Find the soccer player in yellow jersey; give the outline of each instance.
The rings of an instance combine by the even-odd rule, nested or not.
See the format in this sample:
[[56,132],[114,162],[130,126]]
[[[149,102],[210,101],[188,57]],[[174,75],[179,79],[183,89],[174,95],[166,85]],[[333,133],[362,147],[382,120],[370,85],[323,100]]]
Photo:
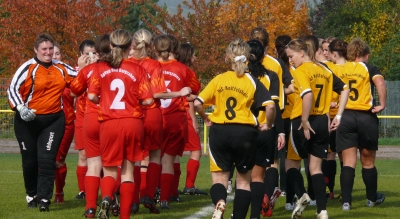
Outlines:
[[[324,177],[321,171],[322,158],[326,158],[329,140],[328,114],[330,106],[330,98],[332,91],[334,91],[341,94],[339,112],[340,116],[346,104],[349,91],[346,85],[327,68],[315,61],[315,49],[313,45],[302,40],[296,39],[290,42],[286,47],[286,53],[296,69],[293,74],[295,83],[295,104],[291,115],[293,140],[296,142],[295,146],[300,155],[303,159],[309,157],[309,169],[311,176],[317,204],[317,218],[322,219],[327,219],[328,215],[326,210],[325,187]],[[292,218],[301,218],[302,212],[310,202],[310,198],[305,192],[297,202],[294,210],[292,214]],[[339,122],[335,119],[336,124]]]
[[265,68],[274,72],[276,72],[279,78],[280,86],[280,91],[279,96],[280,94],[279,105],[281,110],[283,110],[285,106],[284,104],[285,102],[284,87],[288,87],[291,86],[292,77],[289,71],[289,70],[285,64],[281,59],[275,58],[267,54],[269,46],[269,34],[264,28],[258,27],[252,30],[250,34],[250,40],[257,40],[261,42],[265,48],[265,56],[262,63]]
[[[350,63],[345,68],[338,72],[338,76],[348,84],[350,93],[346,107],[340,119],[339,114],[336,117],[341,120],[337,132],[336,140],[337,144],[337,151],[342,153],[343,163],[340,179],[342,194],[342,210],[350,210],[352,199],[351,195],[354,182],[356,162],[357,160],[357,150],[360,150],[360,158],[362,166],[362,177],[366,187],[367,207],[373,207],[382,203],[385,199],[385,195],[377,192],[377,170],[374,164],[376,153],[378,149],[378,117],[375,115],[385,109],[386,103],[386,88],[384,79],[377,67],[367,64],[370,51],[368,45],[359,38],[355,38],[349,44],[347,48],[347,56]],[[378,93],[379,101],[379,105],[376,105],[373,97],[374,85]],[[334,50],[334,46],[329,48]]]
[[[233,71],[228,71],[213,78],[195,100],[194,105],[196,110],[210,128],[209,139],[209,143],[210,169],[212,173],[212,186],[210,190],[210,194],[213,202],[216,206],[212,217],[217,219],[222,218],[226,203],[228,178],[231,167],[235,162],[237,172],[237,177],[236,181],[237,187],[234,200],[235,218],[246,218],[251,198],[250,185],[250,170],[254,167],[255,140],[258,134],[257,126],[262,131],[271,129],[275,119],[275,106],[270,94],[263,84],[256,78],[250,74],[245,72],[248,70],[246,63],[249,57],[250,46],[241,39],[236,39],[228,45],[226,52],[226,61],[231,64]],[[251,108],[253,111],[266,110],[266,123],[262,124],[258,123],[256,116],[252,113]],[[203,104],[215,106],[213,113],[208,116],[204,113]]]
[[324,57],[325,55],[326,60],[330,61],[329,50],[329,48],[328,47],[331,42],[336,39],[335,37],[331,36],[322,41],[321,45],[322,47]]
[[[270,166],[274,163],[275,153],[275,144],[278,135],[278,149],[282,149],[285,143],[283,123],[279,107],[279,80],[275,72],[265,69],[261,62],[264,56],[264,47],[258,40],[251,40],[247,42],[251,49],[248,64],[249,70],[252,75],[259,79],[262,84],[268,89],[275,104],[276,114],[274,126],[272,129],[259,133],[255,143],[256,144],[255,163],[251,175],[251,182],[250,186],[251,190],[251,218],[260,218],[260,206],[262,206],[262,210],[261,212],[264,217],[272,216],[272,212],[276,199],[281,193],[279,189],[274,189],[277,187],[279,175],[277,168],[268,168],[266,173],[266,167]],[[267,122],[266,119],[265,111],[257,111],[253,113],[258,115],[258,122],[262,124]]]

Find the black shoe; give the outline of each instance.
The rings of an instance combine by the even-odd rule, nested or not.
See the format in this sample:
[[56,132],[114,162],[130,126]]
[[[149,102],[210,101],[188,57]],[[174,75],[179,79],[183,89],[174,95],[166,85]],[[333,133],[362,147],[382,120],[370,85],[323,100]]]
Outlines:
[[87,218],[95,218],[95,211],[97,211],[93,208],[90,208],[86,210],[84,214],[84,217]]
[[131,208],[131,214],[138,214],[139,212],[139,203],[134,203],[136,202],[132,203]]
[[26,196],[26,199],[28,203],[28,208],[37,208],[38,202],[38,200],[36,196],[32,197],[28,196]]
[[143,203],[145,207],[149,209],[150,213],[155,214],[159,214],[160,212],[157,207],[155,203],[149,196],[145,196],[144,198],[143,196]]
[[182,202],[183,201],[179,196],[179,194],[177,197],[173,196],[170,196],[170,202]]
[[155,203],[160,203],[160,194],[161,190],[157,188],[155,194],[154,193],[154,198],[153,199]]
[[85,192],[79,192],[77,196],[76,195],[75,199],[85,199]]
[[110,210],[112,215],[117,217],[118,215],[119,217],[120,212],[120,208],[118,198],[116,193],[114,193],[114,198],[111,202]]
[[166,200],[162,200],[160,203],[161,210],[162,209],[170,209],[171,208],[169,204]]
[[208,195],[208,193],[202,191],[195,187],[189,188],[186,187],[183,189],[183,193],[186,195]]
[[44,201],[43,198],[40,202],[40,204],[39,208],[40,212],[50,211],[49,210],[50,200]]
[[109,219],[109,213],[111,202],[111,200],[109,196],[106,196],[102,201],[98,215],[98,219]]

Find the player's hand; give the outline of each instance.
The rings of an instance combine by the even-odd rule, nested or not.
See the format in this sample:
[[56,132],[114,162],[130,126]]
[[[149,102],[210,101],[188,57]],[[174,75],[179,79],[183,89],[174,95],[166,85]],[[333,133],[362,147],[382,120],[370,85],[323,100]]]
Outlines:
[[333,108],[338,108],[338,103],[336,102],[331,102],[330,105],[331,110]]
[[79,69],[81,69],[89,64],[90,64],[90,58],[89,56],[84,54],[85,55],[81,55],[78,59],[78,63]]
[[197,120],[193,120],[193,126],[195,130],[198,135],[200,134],[200,128],[198,123]]
[[338,127],[340,125],[341,115],[337,115],[332,121],[332,123],[330,125],[330,131],[335,131]]
[[189,87],[185,87],[180,90],[180,95],[182,96],[186,96],[190,95],[191,92],[191,88]]
[[213,122],[212,124],[212,121],[209,120],[208,117],[204,120],[204,122],[208,128],[209,127],[212,126]]
[[280,150],[283,149],[285,146],[285,142],[286,144],[285,139],[285,135],[280,134],[279,136],[278,134],[278,139],[277,144],[278,142],[277,146],[279,151]]
[[309,121],[302,121],[302,122],[299,128],[298,129],[298,130],[302,130],[300,129],[303,128],[305,137],[308,141],[310,138],[310,131],[315,134],[315,131],[312,129],[310,124]]
[[31,109],[27,107],[26,106],[22,104],[17,106],[17,110],[19,111],[20,115],[23,120],[29,122],[27,121],[31,121],[35,119],[36,115],[33,113],[37,111],[35,109]]
[[266,131],[271,129],[272,127],[272,125],[268,125],[267,123],[262,123],[264,124],[260,124],[258,127],[259,130],[262,131]]
[[378,105],[380,106],[377,106],[373,107],[372,112],[374,113],[378,113],[384,110],[385,108],[385,107]]

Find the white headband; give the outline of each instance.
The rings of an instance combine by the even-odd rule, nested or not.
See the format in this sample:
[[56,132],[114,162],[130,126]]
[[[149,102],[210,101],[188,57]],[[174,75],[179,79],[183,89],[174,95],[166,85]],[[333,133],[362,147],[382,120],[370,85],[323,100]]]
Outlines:
[[247,58],[243,55],[239,56],[236,56],[234,60],[235,62],[240,61],[244,62],[243,63],[247,61]]

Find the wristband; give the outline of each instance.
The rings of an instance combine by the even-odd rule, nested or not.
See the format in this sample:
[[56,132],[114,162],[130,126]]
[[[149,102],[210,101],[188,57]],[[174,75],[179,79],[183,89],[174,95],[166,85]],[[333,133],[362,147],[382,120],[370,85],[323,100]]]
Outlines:
[[337,115],[334,117],[338,120],[341,120],[342,115]]

